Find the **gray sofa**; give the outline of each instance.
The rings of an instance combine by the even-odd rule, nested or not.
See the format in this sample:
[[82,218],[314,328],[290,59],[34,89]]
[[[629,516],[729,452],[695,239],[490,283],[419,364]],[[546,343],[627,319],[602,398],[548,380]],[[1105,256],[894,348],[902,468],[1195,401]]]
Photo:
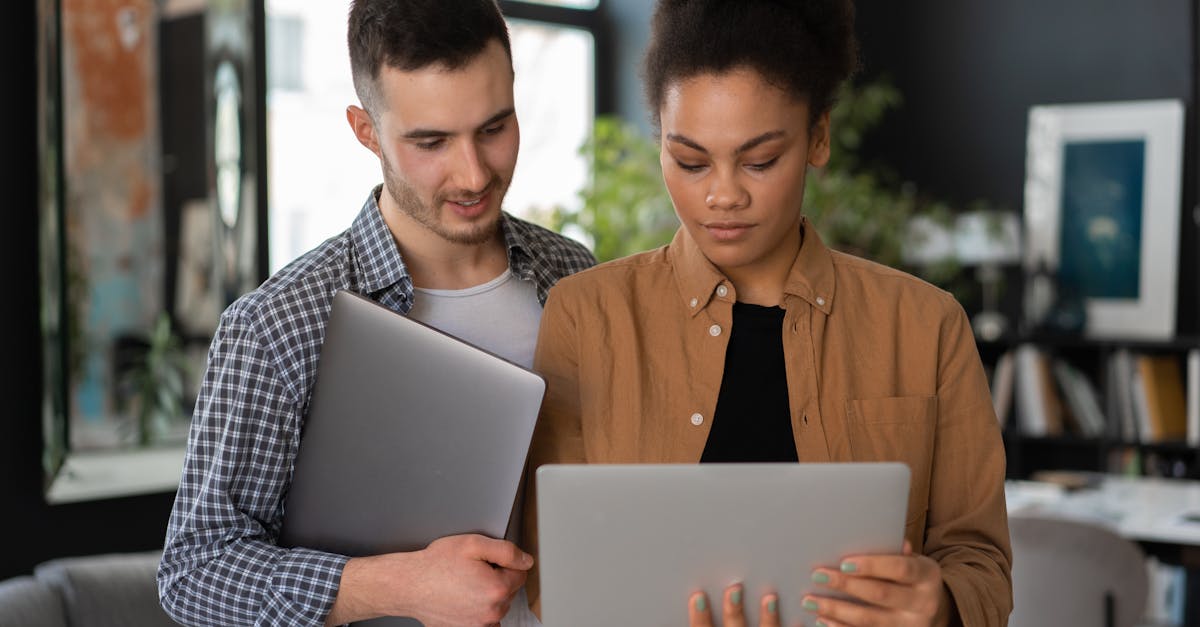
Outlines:
[[145,552],[56,559],[38,565],[31,576],[16,577],[0,582],[0,627],[168,627],[176,625],[159,606],[155,577],[155,573],[161,552]]

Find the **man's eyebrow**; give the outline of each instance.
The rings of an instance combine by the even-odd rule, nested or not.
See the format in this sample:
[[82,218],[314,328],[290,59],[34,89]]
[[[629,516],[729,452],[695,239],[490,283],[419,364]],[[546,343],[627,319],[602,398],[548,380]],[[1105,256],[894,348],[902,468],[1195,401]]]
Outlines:
[[483,129],[493,125],[500,121],[509,117],[515,114],[515,109],[510,107],[499,112],[490,117],[482,124],[477,128]]
[[[407,132],[402,135],[403,139],[412,140],[442,138],[448,137],[453,134],[448,131],[432,129],[422,129],[418,128]],[[510,107],[495,114],[490,117],[477,128],[481,129],[486,128],[498,122],[515,114],[515,109]]]
[[[785,136],[784,130],[774,130],[759,135],[743,143],[736,149],[735,153],[740,154],[768,141]],[[708,150],[693,140],[685,136],[677,134],[667,134],[667,140],[678,143],[702,152],[708,153]]]

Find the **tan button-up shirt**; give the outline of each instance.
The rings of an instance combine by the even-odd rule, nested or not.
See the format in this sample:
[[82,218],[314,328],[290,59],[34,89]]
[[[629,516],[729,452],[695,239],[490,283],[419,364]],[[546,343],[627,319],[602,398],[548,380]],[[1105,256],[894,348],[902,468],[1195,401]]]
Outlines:
[[[902,272],[828,249],[806,223],[803,244],[785,285],[783,339],[792,427],[800,462],[903,461],[912,471],[905,535],[915,549],[937,560],[966,626],[1004,625],[1011,608],[1010,549],[1004,494],[1005,455],[984,372],[965,313],[951,295]],[[547,377],[548,389],[531,450],[531,471],[546,463],[698,463],[705,448],[721,385],[735,293],[734,286],[709,262],[682,228],[669,246],[602,265],[561,280],[550,293],[543,316],[534,368]],[[536,498],[531,480],[525,519],[525,545],[536,554]],[[539,589],[536,570],[528,581],[529,598],[537,607]]]

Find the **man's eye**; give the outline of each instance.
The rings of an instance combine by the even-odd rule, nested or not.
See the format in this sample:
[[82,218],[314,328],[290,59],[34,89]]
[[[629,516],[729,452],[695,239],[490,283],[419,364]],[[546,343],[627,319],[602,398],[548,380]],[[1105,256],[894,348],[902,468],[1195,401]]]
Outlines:
[[493,126],[487,127],[483,129],[483,133],[487,135],[495,135],[500,133],[505,129],[505,125],[501,123]]
[[418,142],[415,144],[418,149],[429,151],[435,150],[441,147],[444,143],[444,139],[436,139],[432,140]]

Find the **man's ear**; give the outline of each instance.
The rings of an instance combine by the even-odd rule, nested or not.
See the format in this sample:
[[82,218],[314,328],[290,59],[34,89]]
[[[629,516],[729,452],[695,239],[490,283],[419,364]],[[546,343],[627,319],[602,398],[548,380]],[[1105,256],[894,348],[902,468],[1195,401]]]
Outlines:
[[369,113],[361,107],[354,105],[349,105],[346,110],[347,120],[356,138],[362,145],[381,158],[380,145],[374,123]]
[[831,151],[830,111],[824,111],[810,130],[809,164],[814,167],[823,167],[829,162]]

